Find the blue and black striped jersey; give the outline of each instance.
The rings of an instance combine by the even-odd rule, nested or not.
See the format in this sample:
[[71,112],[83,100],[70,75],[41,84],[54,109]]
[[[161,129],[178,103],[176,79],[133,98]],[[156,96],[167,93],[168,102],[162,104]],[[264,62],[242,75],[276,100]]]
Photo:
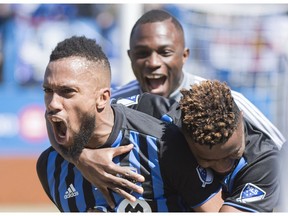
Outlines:
[[178,127],[173,124],[168,124],[144,113],[128,108],[122,105],[118,105],[112,104],[115,115],[115,124],[111,133],[107,141],[102,147],[115,147],[132,143],[134,147],[132,151],[128,153],[114,158],[114,162],[122,166],[128,166],[145,177],[145,182],[141,184],[145,191],[142,195],[132,192],[137,199],[136,203],[131,203],[112,191],[113,196],[116,205],[115,209],[110,209],[106,201],[100,191],[86,180],[75,166],[66,161],[51,147],[42,153],[37,162],[37,170],[39,178],[45,191],[49,197],[62,212],[83,212],[92,209],[105,212],[181,212],[200,205],[204,203],[212,197],[218,192],[221,186],[219,181],[215,181],[211,170],[199,167],[190,151],[185,139]]

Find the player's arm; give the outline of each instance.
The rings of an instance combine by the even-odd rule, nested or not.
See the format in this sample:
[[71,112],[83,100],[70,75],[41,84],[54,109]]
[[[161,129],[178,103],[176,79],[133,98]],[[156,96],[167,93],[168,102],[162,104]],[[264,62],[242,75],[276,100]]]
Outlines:
[[210,199],[202,205],[195,208],[194,207],[194,211],[199,212],[244,212],[238,209],[233,207],[234,206],[223,205],[224,202],[221,196],[221,191],[222,193],[221,189],[217,194]]
[[194,208],[193,210],[197,212],[219,212],[223,204],[223,201],[221,197],[221,189],[218,193],[206,202],[200,206]]
[[223,205],[220,209],[219,213],[220,212],[245,212],[247,211],[242,211],[239,209],[235,208],[231,206]]
[[138,193],[143,193],[143,188],[128,180],[118,176],[124,176],[137,182],[142,182],[145,180],[143,176],[132,171],[127,168],[122,167],[117,165],[113,163],[112,159],[117,156],[129,152],[133,148],[132,144],[115,148],[91,149],[84,148],[77,159],[70,158],[63,154],[60,148],[53,135],[52,127],[49,121],[46,121],[47,130],[49,139],[52,146],[64,159],[75,165],[86,179],[94,185],[101,191],[111,208],[114,208],[114,204],[113,199],[109,193],[109,189],[110,189],[127,199],[133,202],[136,198],[130,194],[125,191],[125,189],[132,190]]
[[130,145],[114,148],[92,149],[85,149],[84,148],[77,161],[73,161],[73,162],[87,180],[98,187],[104,195],[107,201],[111,207],[114,205],[109,193],[108,188],[112,190],[127,199],[133,202],[137,200],[135,197],[125,191],[128,189],[141,194],[143,193],[143,188],[126,179],[131,179],[137,182],[142,182],[145,180],[143,176],[132,171],[128,168],[125,168],[117,165],[111,160],[115,157],[130,151],[134,147],[131,143]]
[[232,207],[234,206],[223,205],[224,202],[221,196],[221,189],[217,194],[210,199],[202,205],[194,208],[193,210],[197,212],[245,212],[247,211],[242,211],[239,209]]
[[231,191],[226,193],[224,203],[220,210],[222,212],[240,211],[249,212],[272,212],[277,205],[279,199],[280,189],[279,169],[280,165],[279,160],[279,153],[271,149],[270,151],[262,154],[261,158],[257,159],[257,162],[243,168],[244,170],[237,174],[238,181],[235,181]]
[[278,129],[262,112],[243,95],[240,93],[232,90],[232,94],[235,101],[240,110],[242,110],[244,114],[245,119],[247,119],[250,123],[258,128],[262,131],[269,135],[269,136],[275,143],[278,146],[279,150],[286,141],[285,137],[283,135]]
[[197,212],[246,212],[241,210],[233,207],[234,206],[223,205],[224,202],[221,196],[221,189],[217,194],[210,199],[202,205],[194,208],[193,210]]

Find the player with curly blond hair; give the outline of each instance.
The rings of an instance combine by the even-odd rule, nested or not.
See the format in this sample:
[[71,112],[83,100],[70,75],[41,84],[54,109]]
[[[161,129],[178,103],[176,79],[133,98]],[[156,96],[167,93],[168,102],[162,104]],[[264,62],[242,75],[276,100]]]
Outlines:
[[275,207],[279,198],[280,189],[279,182],[279,174],[280,162],[279,157],[280,151],[272,140],[267,135],[244,119],[242,114],[232,97],[230,89],[225,82],[209,81],[204,81],[199,84],[192,85],[190,89],[180,91],[183,95],[179,103],[181,112],[181,128],[190,148],[198,163],[203,168],[209,168],[213,170],[215,174],[222,184],[222,197],[225,201],[220,211],[235,211],[235,209],[254,212],[263,211],[272,211]]
[[206,81],[199,85],[194,85],[188,90],[182,90],[183,97],[180,104],[182,112],[183,120],[182,129],[190,133],[190,138],[196,143],[210,145],[211,147],[219,143],[220,144],[225,143],[230,138],[237,126],[240,114],[240,111],[235,103],[228,86],[217,81],[214,82],[210,81]]

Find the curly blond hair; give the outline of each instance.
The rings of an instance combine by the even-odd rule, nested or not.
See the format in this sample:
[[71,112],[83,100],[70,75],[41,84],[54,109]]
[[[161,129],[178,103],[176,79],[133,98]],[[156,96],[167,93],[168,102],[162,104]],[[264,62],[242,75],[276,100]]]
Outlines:
[[231,136],[237,127],[240,112],[231,94],[231,90],[226,83],[222,83],[216,80],[214,81],[208,80],[191,86],[190,90],[182,89],[181,92],[183,96],[180,101],[180,106],[182,114],[181,121],[182,119],[182,129],[190,136],[192,140],[198,144],[214,146],[213,145],[225,143]]

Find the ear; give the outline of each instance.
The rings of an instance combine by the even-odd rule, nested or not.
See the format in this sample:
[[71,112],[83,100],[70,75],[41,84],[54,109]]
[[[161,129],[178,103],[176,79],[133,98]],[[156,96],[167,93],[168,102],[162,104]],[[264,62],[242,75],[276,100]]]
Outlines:
[[128,57],[130,58],[131,61],[131,51],[129,50],[127,50]]
[[185,48],[183,54],[183,64],[185,64],[185,63],[188,58],[190,54],[190,49],[189,48]]
[[241,119],[243,119],[244,118],[244,114],[242,110],[240,110],[239,117]]
[[96,107],[98,110],[102,110],[108,105],[106,104],[110,104],[110,97],[111,93],[109,88],[103,88],[99,90],[99,95],[96,100]]

